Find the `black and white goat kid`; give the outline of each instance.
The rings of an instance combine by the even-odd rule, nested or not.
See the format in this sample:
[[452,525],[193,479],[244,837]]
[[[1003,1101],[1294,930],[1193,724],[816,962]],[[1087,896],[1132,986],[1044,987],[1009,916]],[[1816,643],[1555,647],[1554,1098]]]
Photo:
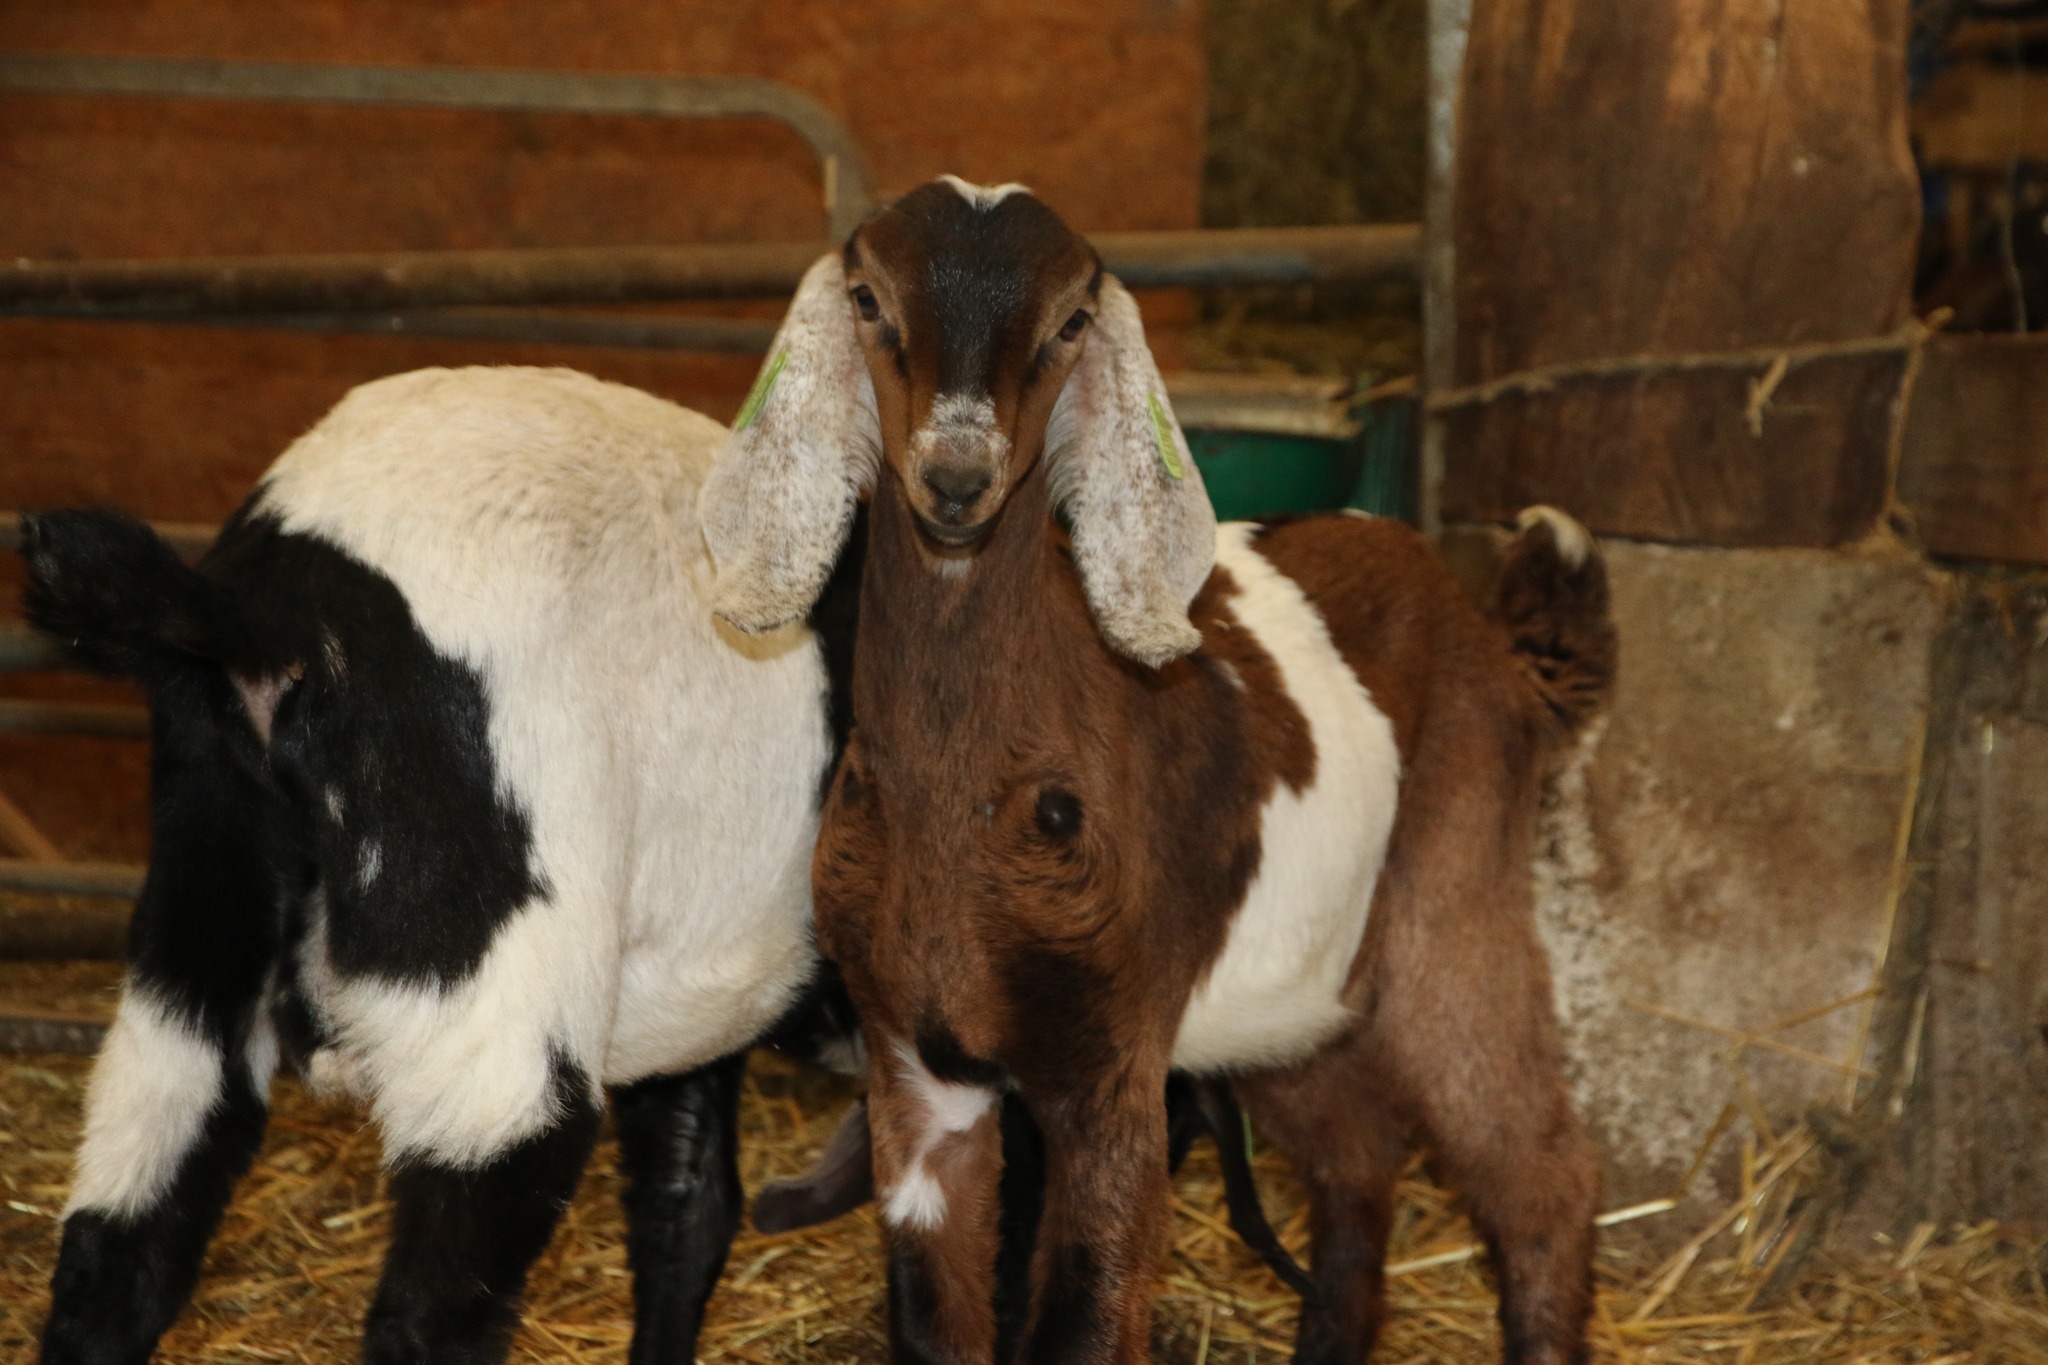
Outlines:
[[714,623],[696,496],[726,429],[651,396],[563,370],[423,370],[361,386],[280,458],[195,569],[140,524],[102,511],[54,513],[25,521],[29,615],[88,666],[141,680],[153,713],[152,850],[117,1015],[95,1069],[42,1351],[48,1365],[145,1361],[192,1291],[206,1242],[264,1130],[270,1081],[281,1059],[365,1102],[381,1127],[394,1209],[391,1245],[362,1350],[370,1362],[491,1362],[507,1351],[525,1278],[577,1184],[611,1086],[625,1171],[637,1362],[686,1361],[741,1212],[734,1129],[743,1053],[791,1012],[815,974],[808,878],[821,786],[834,755],[825,632],[799,627],[754,640]]

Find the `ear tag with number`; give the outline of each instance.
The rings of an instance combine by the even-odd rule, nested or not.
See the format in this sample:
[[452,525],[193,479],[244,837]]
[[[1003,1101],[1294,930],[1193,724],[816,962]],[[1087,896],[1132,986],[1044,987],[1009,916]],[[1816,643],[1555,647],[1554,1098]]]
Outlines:
[[1161,460],[1169,476],[1176,480],[1182,479],[1184,474],[1171,423],[1157,394],[1148,395],[1148,407],[1150,420]]
[[784,348],[776,353],[757,379],[733,423],[732,429],[735,433],[745,430],[758,416],[788,359],[788,349]]

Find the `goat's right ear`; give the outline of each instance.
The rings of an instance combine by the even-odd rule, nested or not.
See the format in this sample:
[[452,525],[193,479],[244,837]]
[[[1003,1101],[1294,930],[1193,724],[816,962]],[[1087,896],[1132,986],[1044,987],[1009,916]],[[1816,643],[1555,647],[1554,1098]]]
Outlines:
[[853,327],[840,255],[822,257],[805,275],[761,372],[700,495],[700,514],[708,546],[719,569],[712,605],[716,614],[748,634],[766,632],[806,616],[822,589],[852,526],[859,496],[873,481],[879,460],[880,434],[872,385]]

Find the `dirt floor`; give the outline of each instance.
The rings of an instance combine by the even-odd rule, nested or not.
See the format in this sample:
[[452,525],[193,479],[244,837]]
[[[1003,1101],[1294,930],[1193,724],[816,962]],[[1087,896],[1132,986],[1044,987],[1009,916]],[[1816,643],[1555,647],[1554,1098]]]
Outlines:
[[[1817,1258],[1786,1302],[1767,1312],[1749,1303],[1775,1244],[1772,1193],[1796,1183],[1805,1138],[1789,1133],[1751,1155],[1753,1202],[1722,1217],[1723,1233],[1658,1265],[1603,1251],[1594,1356],[1597,1361],[1828,1362],[2048,1362],[2048,1310],[2034,1242],[1996,1224],[1942,1231],[1925,1227],[1903,1245],[1867,1244],[1860,1255]],[[210,1255],[197,1298],[162,1344],[165,1363],[353,1360],[359,1325],[379,1265],[386,1229],[374,1133],[352,1107],[319,1100],[282,1081],[264,1150],[238,1192]],[[700,1358],[754,1363],[886,1360],[878,1228],[869,1210],[808,1234],[739,1237],[713,1307]],[[29,1360],[42,1315],[89,1062],[80,1056],[0,1056],[0,1361]],[[1278,1359],[1291,1346],[1294,1300],[1227,1231],[1214,1159],[1200,1148],[1175,1185],[1174,1243],[1161,1260],[1154,1356],[1200,1364]],[[1498,1359],[1493,1292],[1461,1218],[1418,1171],[1405,1178],[1393,1249],[1390,1322],[1376,1359],[1394,1365]],[[601,1148],[551,1250],[536,1270],[514,1360],[624,1361],[631,1316],[610,1142]],[[744,1097],[746,1186],[800,1169],[821,1147],[851,1092],[846,1083],[764,1057],[754,1065]],[[0,964],[0,999],[52,1009],[109,1009],[116,969],[102,964]],[[1300,1195],[1275,1157],[1261,1152],[1256,1163],[1276,1225],[1297,1249],[1304,1239]]]

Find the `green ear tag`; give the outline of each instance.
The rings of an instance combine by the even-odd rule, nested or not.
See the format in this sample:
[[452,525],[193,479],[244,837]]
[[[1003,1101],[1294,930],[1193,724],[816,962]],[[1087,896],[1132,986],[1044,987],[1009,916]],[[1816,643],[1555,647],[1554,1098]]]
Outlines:
[[788,352],[786,348],[777,352],[756,380],[732,426],[735,433],[745,430],[757,417],[785,365],[788,358]]
[[1149,415],[1159,454],[1168,474],[1175,480],[1182,480],[1184,472],[1174,438],[1172,426],[1156,393],[1148,396]]

